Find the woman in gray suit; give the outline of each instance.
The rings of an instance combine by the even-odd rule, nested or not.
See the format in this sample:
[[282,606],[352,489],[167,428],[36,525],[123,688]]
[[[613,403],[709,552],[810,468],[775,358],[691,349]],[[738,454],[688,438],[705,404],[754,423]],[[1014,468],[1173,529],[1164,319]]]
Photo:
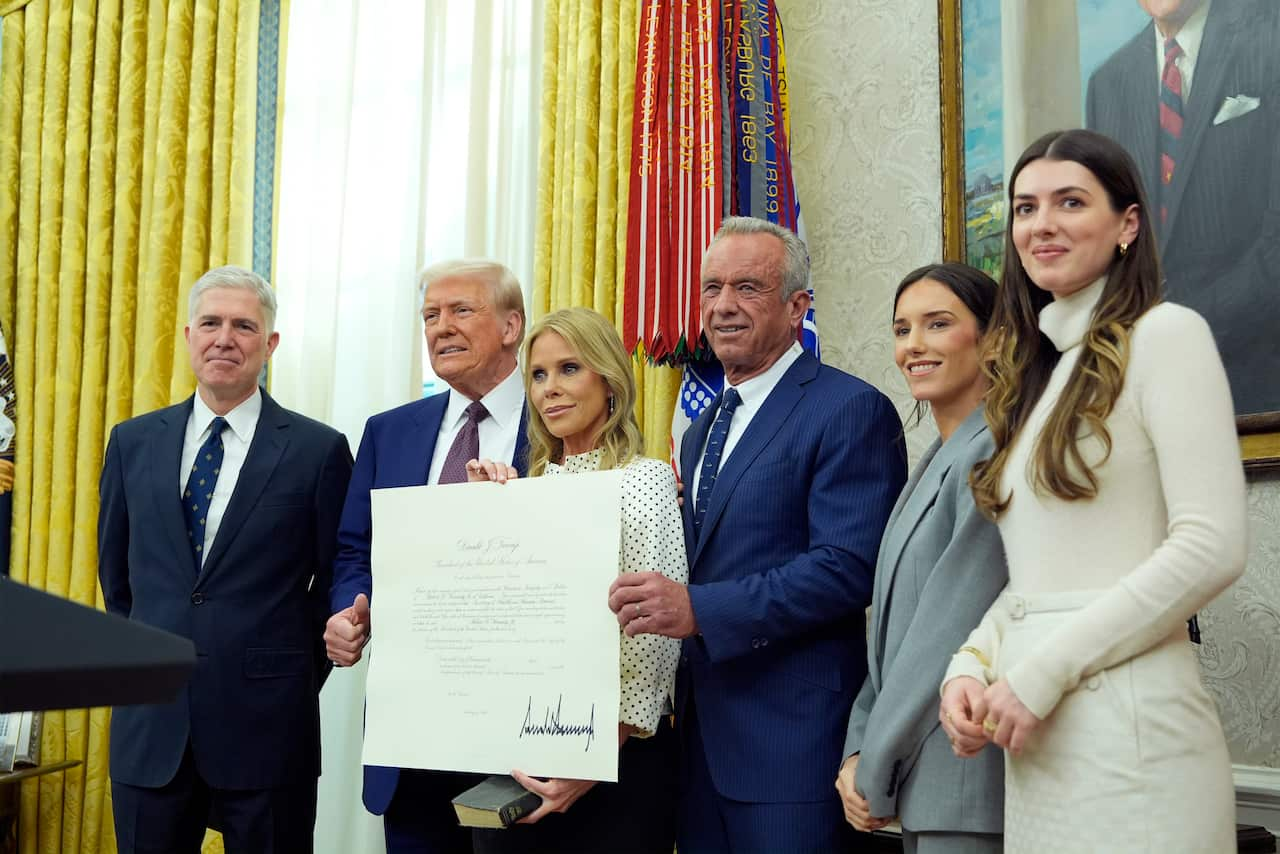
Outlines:
[[850,714],[844,756],[836,782],[848,822],[861,831],[879,830],[897,816],[901,820],[905,852],[1000,852],[1003,794],[1003,756],[993,748],[966,762],[958,758],[946,732],[939,726],[937,686],[949,659],[1006,584],[1007,572],[998,530],[975,508],[968,477],[975,463],[991,456],[993,444],[983,417],[982,401],[989,384],[982,370],[981,341],[994,307],[997,284],[982,272],[956,262],[925,266],[908,274],[896,290],[894,309],[895,360],[917,402],[916,422],[930,409],[940,435],[917,465],[892,512],[881,543],[876,570],[868,640],[869,672]]

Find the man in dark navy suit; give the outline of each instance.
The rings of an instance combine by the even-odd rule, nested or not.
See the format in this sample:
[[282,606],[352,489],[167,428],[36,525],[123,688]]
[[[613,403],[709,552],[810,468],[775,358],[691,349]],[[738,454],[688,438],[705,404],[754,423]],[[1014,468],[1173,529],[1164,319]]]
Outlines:
[[[517,353],[524,334],[525,315],[519,282],[504,265],[485,261],[448,261],[427,268],[420,279],[426,343],[433,371],[450,386],[445,392],[370,417],[357,454],[351,486],[342,516],[331,600],[332,612],[324,637],[331,660],[346,667],[358,661],[370,636],[369,600],[372,594],[370,489],[465,482],[464,462],[475,457],[509,461],[524,475],[526,450],[523,382],[517,369]],[[470,830],[459,827],[450,800],[482,778],[465,774],[365,766],[363,800],[370,813],[383,815],[388,854],[471,852]]]
[[1280,7],[1274,0],[1138,0],[1153,21],[1102,64],[1089,80],[1086,108],[1087,126],[1111,137],[1125,147],[1137,162],[1151,206],[1150,218],[1158,236],[1169,300],[1194,308],[1210,323],[1229,378],[1237,413],[1249,414],[1280,410],[1280,335],[1275,335],[1275,319],[1280,313],[1280,289],[1274,285],[1280,262]]
[[353,464],[347,442],[338,431],[282,408],[258,387],[258,377],[280,338],[273,330],[276,304],[270,285],[250,270],[223,266],[206,273],[190,290],[190,321],[185,332],[198,392],[182,403],[123,422],[112,430],[101,477],[98,534],[100,579],[107,610],[192,639],[198,663],[186,690],[172,703],[116,708],[111,720],[110,771],[117,842],[120,852],[198,852],[210,818],[223,832],[227,852],[311,852],[320,761],[319,691],[329,668],[322,639],[338,522]]
[[808,252],[796,234],[760,219],[737,217],[725,220],[703,259],[701,297],[702,328],[725,370],[726,389],[684,435],[680,465],[687,491],[683,509],[691,576],[687,589],[653,572],[623,575],[613,584],[609,602],[628,634],[647,632],[685,639],[677,679],[677,723],[684,753],[678,841],[679,852],[841,851],[848,831],[831,775],[839,768],[848,713],[866,672],[864,620],[880,538],[907,472],[900,419],[886,397],[863,381],[820,363],[795,342],[808,305]]

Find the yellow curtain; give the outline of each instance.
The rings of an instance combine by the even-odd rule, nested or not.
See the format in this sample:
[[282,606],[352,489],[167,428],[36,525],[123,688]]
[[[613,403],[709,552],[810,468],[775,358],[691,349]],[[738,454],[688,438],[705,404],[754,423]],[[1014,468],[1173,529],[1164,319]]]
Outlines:
[[[116,422],[186,397],[194,389],[182,337],[189,286],[209,266],[250,261],[258,4],[249,0],[34,0],[5,4],[0,65],[0,314],[15,372],[18,414],[11,571],[16,579],[82,603],[101,606],[96,570],[97,480],[107,433]],[[22,854],[115,851],[107,770],[107,709],[49,713],[41,742],[43,760],[80,759],[81,766],[22,784],[19,841]]]
[[[592,307],[620,326],[622,316],[630,158],[637,46],[638,0],[546,0],[535,261],[534,316],[571,305]],[[671,421],[681,376],[676,369],[649,366],[638,356],[634,369],[639,390],[638,417],[645,436],[647,455],[668,459]]]

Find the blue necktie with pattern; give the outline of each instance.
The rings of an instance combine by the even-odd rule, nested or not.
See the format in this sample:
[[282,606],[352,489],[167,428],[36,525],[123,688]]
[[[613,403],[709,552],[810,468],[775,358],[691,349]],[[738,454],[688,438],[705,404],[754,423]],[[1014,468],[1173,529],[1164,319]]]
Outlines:
[[224,459],[224,446],[220,435],[227,424],[226,418],[219,416],[214,418],[211,424],[209,437],[198,450],[183,495],[183,507],[187,525],[187,531],[197,570],[202,566],[207,517],[219,472]]
[[734,411],[741,402],[741,398],[737,390],[730,386],[723,394],[719,409],[708,435],[707,443],[699,473],[698,485],[694,513],[694,523],[695,531],[700,531],[706,512],[711,492],[718,474],[725,443]]

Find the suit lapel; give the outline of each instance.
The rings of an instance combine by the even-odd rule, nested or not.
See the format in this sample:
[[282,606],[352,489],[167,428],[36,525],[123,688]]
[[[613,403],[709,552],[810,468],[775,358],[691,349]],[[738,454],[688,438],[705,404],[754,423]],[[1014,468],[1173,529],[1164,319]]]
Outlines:
[[1190,93],[1185,103],[1185,120],[1183,137],[1179,145],[1173,180],[1166,199],[1167,219],[1164,230],[1166,236],[1172,235],[1180,209],[1180,204],[1206,131],[1225,95],[1236,94],[1221,91],[1228,73],[1237,60],[1236,45],[1240,24],[1238,13],[1241,5],[1218,2],[1210,7]]
[[[446,391],[423,400],[422,406],[414,408],[412,416],[414,428],[406,432],[401,460],[392,468],[394,482],[379,480],[374,487],[407,486],[427,485],[433,456],[441,424],[447,410],[450,392]],[[517,452],[520,446],[521,439],[517,438]]]
[[233,491],[200,575],[202,581],[207,579],[227,552],[239,531],[258,504],[258,500],[289,443],[290,415],[263,391],[261,412],[255,432]]
[[918,465],[899,502],[902,511],[889,521],[880,561],[884,570],[883,575],[878,571],[874,586],[880,607],[874,612],[880,616],[873,639],[878,662],[883,652],[887,607],[902,554],[928,510],[933,506],[949,473],[956,462],[964,456],[968,444],[985,426],[983,408],[979,407],[960,424],[946,443],[936,440]]
[[[897,500],[886,525],[884,538],[880,547],[873,591],[872,618],[875,622],[871,632],[873,653],[877,662],[882,660],[886,608],[885,603],[888,599],[888,591],[894,577],[902,551],[916,522],[909,527],[902,523],[907,514],[914,515],[917,521],[922,509],[917,508],[917,496],[923,495],[926,490],[920,489],[920,483],[941,446],[940,440],[935,440],[925,453],[913,471]],[[878,685],[879,674],[878,668],[872,671]]]
[[180,470],[186,428],[193,406],[193,396],[181,404],[162,410],[157,414],[158,422],[154,439],[156,451],[151,457],[150,478],[156,515],[159,525],[170,539],[176,557],[175,564],[188,566],[194,580],[197,573],[197,567],[186,528],[186,522],[181,505],[181,492],[183,480]]
[[[686,429],[681,441],[679,475],[686,491],[682,509],[682,517],[686,544],[696,545],[693,524],[693,472],[722,399],[722,394]],[[692,559],[689,566],[692,570]]]
[[528,411],[527,406],[522,405],[514,454],[512,464],[517,470],[522,478],[528,475],[528,450],[527,429]]
[[818,362],[806,352],[789,368],[766,399],[729,455],[722,463],[708,500],[708,505],[691,563],[696,561],[725,507],[738,481],[781,428],[805,394],[803,386],[817,374]]
[[[1154,24],[1148,24],[1138,38],[1139,50],[1135,53],[1123,83],[1124,92],[1118,103],[1132,105],[1138,114],[1126,123],[1133,129],[1133,139],[1120,141],[1131,146],[1130,152],[1137,163],[1143,184],[1150,202],[1155,205],[1160,189],[1159,107],[1160,81],[1157,64]],[[1155,217],[1153,224],[1160,234],[1159,218]]]

